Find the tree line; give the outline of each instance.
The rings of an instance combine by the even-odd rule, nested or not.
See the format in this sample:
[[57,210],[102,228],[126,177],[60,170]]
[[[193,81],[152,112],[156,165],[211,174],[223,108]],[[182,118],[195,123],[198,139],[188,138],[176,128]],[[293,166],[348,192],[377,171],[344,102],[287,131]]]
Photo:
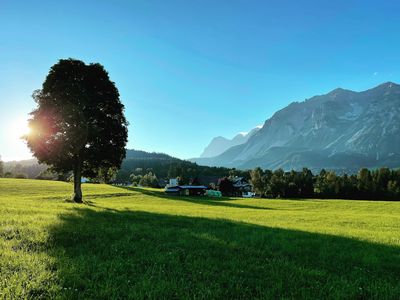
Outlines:
[[276,198],[322,198],[355,199],[400,200],[400,169],[394,170],[387,168],[380,168],[373,171],[362,167],[357,174],[347,175],[339,175],[332,171],[322,169],[319,174],[315,175],[308,169],[304,168],[300,171],[294,171],[286,172],[280,169],[274,171],[257,168],[250,172],[250,180],[257,195],[261,197]]

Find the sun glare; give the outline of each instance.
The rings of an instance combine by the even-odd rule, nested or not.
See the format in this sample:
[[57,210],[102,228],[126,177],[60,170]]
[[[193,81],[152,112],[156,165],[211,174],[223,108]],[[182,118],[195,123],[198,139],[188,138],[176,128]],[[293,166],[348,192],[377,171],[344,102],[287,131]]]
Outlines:
[[15,118],[10,121],[6,127],[2,128],[1,133],[0,131],[1,149],[2,153],[0,153],[3,161],[7,161],[29,159],[33,157],[29,150],[26,143],[22,138],[24,136],[30,133],[30,129],[28,125],[27,119],[21,118],[19,119]]
[[7,133],[10,138],[13,139],[19,139],[26,135],[30,133],[30,129],[26,120],[18,120],[11,124],[9,128]]

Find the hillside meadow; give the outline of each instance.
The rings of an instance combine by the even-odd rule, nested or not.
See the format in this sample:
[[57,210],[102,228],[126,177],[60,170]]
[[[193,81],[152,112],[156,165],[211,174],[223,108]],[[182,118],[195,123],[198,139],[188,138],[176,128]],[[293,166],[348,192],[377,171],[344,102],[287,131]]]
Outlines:
[[165,196],[160,190],[116,187],[105,185],[83,184],[83,190],[86,203],[81,205],[68,202],[73,187],[70,183],[35,180],[0,179],[0,298],[11,299],[29,298],[156,299],[176,298],[205,299],[246,299],[250,298],[315,299],[400,299],[400,202],[332,200],[283,200],[226,198],[220,199]]

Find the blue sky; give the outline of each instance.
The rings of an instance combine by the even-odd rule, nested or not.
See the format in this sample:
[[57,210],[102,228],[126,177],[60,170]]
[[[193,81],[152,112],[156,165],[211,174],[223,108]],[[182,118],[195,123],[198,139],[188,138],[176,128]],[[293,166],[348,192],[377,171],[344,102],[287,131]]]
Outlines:
[[0,0],[0,154],[4,160],[28,158],[29,153],[16,134],[35,105],[31,97],[32,92],[40,87],[49,69],[58,59],[70,57],[103,64],[118,87],[130,122],[128,147],[150,151],[164,152],[182,158],[197,157],[212,138],[219,135],[231,137],[240,131],[246,131],[262,123],[276,111],[293,101],[300,101],[317,94],[323,94],[337,87],[359,90],[367,89],[386,81],[400,82],[400,1],[266,1],[210,0],[154,1],[150,0],[136,1],[36,1]]

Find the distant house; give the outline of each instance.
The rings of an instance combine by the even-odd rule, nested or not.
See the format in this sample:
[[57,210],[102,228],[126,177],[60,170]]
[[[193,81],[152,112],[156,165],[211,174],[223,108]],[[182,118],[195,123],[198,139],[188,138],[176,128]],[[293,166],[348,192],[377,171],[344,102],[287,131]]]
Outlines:
[[184,185],[180,185],[182,186],[171,187],[167,187],[165,188],[165,192],[169,194],[175,194],[185,196],[201,196],[205,195],[207,188],[206,186],[198,186]]
[[178,178],[173,178],[169,179],[169,183],[165,186],[168,188],[169,187],[175,187],[179,185],[179,181]]
[[254,194],[252,185],[246,181],[243,177],[235,177],[230,180],[232,181],[234,190],[233,189],[234,196],[243,197],[252,197]]
[[200,196],[205,195],[207,188],[206,186],[202,185],[178,185],[178,180],[176,179],[170,179],[170,180],[169,184],[165,187],[165,192],[168,194],[172,194],[186,196]]

